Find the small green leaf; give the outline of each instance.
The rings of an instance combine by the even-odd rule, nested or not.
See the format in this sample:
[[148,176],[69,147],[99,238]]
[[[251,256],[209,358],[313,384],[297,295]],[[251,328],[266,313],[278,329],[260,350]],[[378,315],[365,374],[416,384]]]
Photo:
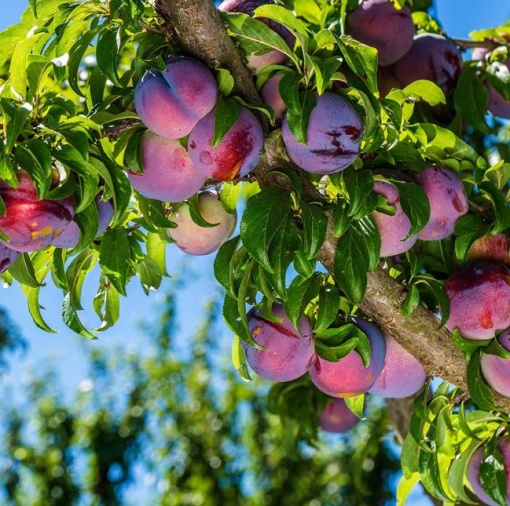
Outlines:
[[97,65],[102,72],[117,86],[122,87],[122,84],[119,79],[118,74],[118,62],[121,45],[121,37],[122,31],[120,27],[114,26],[110,26],[101,33],[98,38],[96,50]]
[[336,286],[326,284],[321,286],[319,292],[319,297],[317,309],[316,321],[313,330],[315,334],[317,334],[327,329],[336,319],[340,306],[340,295]]
[[154,260],[147,256],[135,265],[135,273],[139,278],[143,289],[146,295],[160,287],[162,279],[162,274],[158,265]]
[[125,285],[126,286],[129,267],[130,255],[130,248],[127,236],[127,231],[123,228],[113,228],[105,232],[102,238],[99,253],[99,262],[103,272],[121,295],[126,295]]
[[408,217],[411,223],[411,227],[408,235],[405,239],[417,234],[428,222],[430,218],[430,203],[423,189],[416,184],[402,181],[393,181],[390,183],[397,187],[399,194],[400,203],[403,211]]
[[346,404],[350,411],[358,417],[358,418],[363,419],[364,417],[364,412],[365,396],[366,395],[362,394],[357,396],[351,397],[346,397],[345,400]]
[[214,121],[214,133],[211,147],[216,147],[238,120],[242,110],[236,100],[230,97],[225,98],[220,95],[216,103]]
[[431,81],[427,80],[417,80],[406,86],[403,90],[408,97],[421,100],[428,103],[429,105],[434,106],[441,104],[446,104],[446,99],[443,90],[438,85]]
[[288,110],[286,116],[287,124],[294,138],[301,144],[306,145],[307,141],[307,134],[310,115],[317,102],[316,92],[311,90],[306,90],[300,93],[300,110],[295,112]]
[[243,347],[241,345],[241,341],[238,335],[234,335],[232,345],[232,349],[231,353],[232,359],[233,364],[240,377],[245,381],[249,382],[251,379],[249,372]]
[[491,411],[495,409],[494,402],[494,397],[491,389],[486,384],[481,374],[480,366],[481,358],[481,350],[473,352],[468,364],[467,381],[469,392],[474,403],[477,404],[480,409]]
[[222,68],[218,68],[220,69],[216,69],[216,78],[218,85],[218,90],[220,94],[226,97],[231,93],[235,84],[234,79],[232,75],[229,70]]
[[295,329],[299,332],[299,323],[302,317],[305,313],[305,309],[312,300],[317,297],[320,289],[320,274],[316,274],[309,279],[306,279],[301,276],[296,276],[287,289],[287,299],[284,303],[285,312]]
[[76,310],[73,306],[71,302],[71,298],[70,293],[67,293],[64,298],[61,311],[63,320],[66,325],[72,330],[77,333],[89,339],[96,339],[96,336],[92,334],[84,327],[79,318]]
[[328,220],[327,216],[319,206],[313,205],[302,201],[300,204],[303,223],[303,241],[306,255],[309,260],[314,259],[323,244],[326,236]]

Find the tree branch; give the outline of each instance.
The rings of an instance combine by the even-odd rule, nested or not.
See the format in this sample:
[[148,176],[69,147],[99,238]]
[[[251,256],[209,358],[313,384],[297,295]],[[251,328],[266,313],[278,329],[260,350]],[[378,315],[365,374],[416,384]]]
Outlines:
[[[360,309],[377,323],[384,332],[392,336],[422,363],[429,376],[439,376],[467,392],[466,363],[463,353],[456,346],[449,332],[444,327],[439,329],[439,321],[431,311],[419,305],[408,318],[401,315],[401,308],[406,295],[404,287],[379,266],[375,271],[368,273],[368,284],[366,293]],[[156,0],[158,10],[173,27],[181,45],[187,53],[204,61],[213,68],[221,67],[230,70],[236,82],[235,92],[251,102],[259,100],[251,74],[244,65],[239,49],[229,36],[217,11],[209,0]],[[267,185],[267,173],[277,168],[293,167],[303,183],[306,200],[321,200],[321,196],[305,174],[290,162],[281,143],[281,131],[276,131],[267,136],[260,164],[255,173],[260,183]],[[333,233],[333,219],[331,215],[326,240],[317,257],[330,273],[334,274],[334,260],[337,241]],[[510,399],[495,394],[496,405],[510,413]],[[290,182],[283,176],[276,176],[271,183],[289,188]]]

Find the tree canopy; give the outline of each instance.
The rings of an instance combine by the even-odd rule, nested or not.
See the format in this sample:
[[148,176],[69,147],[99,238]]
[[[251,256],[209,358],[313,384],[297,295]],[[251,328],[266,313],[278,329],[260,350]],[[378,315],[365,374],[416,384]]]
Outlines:
[[[308,338],[313,348],[305,375],[273,385],[268,401],[297,439],[315,440],[318,409],[325,403],[318,376],[344,359],[359,361],[368,371],[372,361],[385,357],[375,347],[372,335],[384,332],[419,360],[429,378],[442,378],[440,385],[428,381],[414,401],[388,400],[388,407],[403,441],[400,504],[419,480],[436,499],[450,503],[482,500],[507,504],[509,459],[506,448],[510,403],[507,390],[510,367],[509,140],[510,94],[509,53],[510,26],[482,27],[467,40],[449,40],[426,0],[287,0],[281,3],[225,2],[219,7],[205,0],[90,0],[80,1],[32,0],[19,23],[0,33],[0,111],[3,146],[0,152],[0,233],[4,282],[20,284],[36,325],[51,333],[40,308],[46,282],[63,290],[62,317],[71,330],[91,339],[117,322],[126,285],[136,277],[147,293],[158,289],[167,273],[166,252],[176,246],[200,255],[218,249],[214,265],[215,278],[224,289],[223,318],[234,335],[232,358],[239,375],[248,380],[250,357],[264,349],[257,341],[269,327],[280,335]],[[100,321],[96,329],[86,328],[80,320],[83,281],[98,266],[99,286],[92,305]],[[367,388],[337,393],[362,418]],[[179,168],[167,182],[159,172],[166,156]],[[378,26],[394,46],[378,48]],[[472,463],[480,450],[483,454],[474,480]],[[242,210],[240,225],[232,238],[236,212]],[[362,20],[376,12],[375,25]],[[284,319],[273,316],[283,307]],[[273,82],[268,96],[263,88]]]

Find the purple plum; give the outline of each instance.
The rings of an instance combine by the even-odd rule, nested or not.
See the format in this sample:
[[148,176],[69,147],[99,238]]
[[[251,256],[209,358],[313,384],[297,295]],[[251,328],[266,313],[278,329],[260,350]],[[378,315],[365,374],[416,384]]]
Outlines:
[[510,237],[504,233],[500,233],[490,236],[484,236],[477,239],[473,242],[468,251],[468,261],[486,260],[490,260],[510,266]]
[[381,257],[386,257],[400,254],[409,250],[417,241],[417,234],[405,240],[411,229],[410,220],[401,207],[399,192],[395,186],[388,182],[378,180],[374,182],[374,191],[384,197],[390,205],[395,207],[395,215],[388,215],[378,211],[374,211],[371,215],[375,222],[380,234],[381,240]]
[[450,303],[450,309],[449,318],[445,326],[451,331],[457,328],[465,339],[482,340],[494,338],[497,331],[507,329],[510,325],[510,270],[505,266],[487,261],[480,261],[469,264],[450,276],[444,285],[444,289]]
[[189,204],[185,202],[179,206],[170,217],[177,225],[177,227],[168,229],[168,235],[180,249],[189,254],[194,255],[205,255],[215,251],[228,239],[235,229],[236,221],[236,215],[226,211],[221,202],[218,195],[214,192],[208,191],[204,191],[198,195],[198,205],[201,216],[208,222],[213,224],[218,223],[213,227],[201,227],[194,222],[191,217]]
[[393,337],[385,334],[386,346],[386,352],[382,372],[368,393],[385,398],[402,398],[410,396],[416,393],[423,387],[427,376],[423,367],[419,361],[396,341]]
[[362,119],[354,107],[344,98],[332,92],[326,92],[317,97],[317,102],[311,113],[307,130],[307,144],[302,144],[295,139],[289,127],[286,114],[283,122],[282,129],[283,140],[290,158],[296,165],[309,172],[319,174],[329,174],[341,171],[349,166],[358,156],[363,129]]
[[18,258],[20,253],[0,243],[0,273],[5,272]]
[[342,433],[347,432],[354,428],[361,420],[348,408],[344,399],[339,398],[329,400],[324,409],[318,418],[318,424],[324,431],[334,433]]
[[454,90],[462,70],[462,61],[460,53],[455,44],[448,39],[440,35],[429,33],[423,33],[415,37],[412,47],[402,58],[395,63],[395,76],[403,88],[417,80],[425,79],[433,82],[439,86],[446,95],[450,95]]
[[177,139],[188,135],[200,119],[209,113],[215,106],[218,95],[217,85],[214,77],[207,67],[198,61],[187,57],[173,57],[168,60],[165,71],[151,70],[147,71],[137,85],[135,89],[134,101],[136,110],[142,121],[147,127],[160,136],[172,139]]
[[[510,359],[506,359],[495,355],[486,354],[482,354],[481,363],[481,369],[484,377],[487,382],[494,390],[507,397],[510,397]],[[509,328],[498,336],[498,341],[500,345],[508,351],[510,351],[510,328]]]
[[263,147],[264,135],[260,123],[253,113],[242,106],[239,118],[217,146],[212,147],[212,141],[214,136],[215,120],[215,112],[212,111],[200,121],[192,131],[188,140],[188,152],[193,163],[200,173],[205,177],[221,181],[227,181],[245,176],[253,170],[259,162],[260,152]]
[[333,397],[350,397],[359,395],[366,392],[372,387],[379,376],[383,368],[386,346],[384,335],[376,325],[357,316],[353,321],[361,330],[367,334],[371,347],[371,359],[367,368],[364,367],[361,357],[356,351],[352,351],[338,362],[332,362],[318,356],[309,371],[311,380],[319,390]]
[[295,329],[286,315],[282,305],[273,305],[273,314],[282,320],[278,323],[265,319],[258,310],[252,309],[248,315],[248,320],[250,332],[254,340],[266,349],[260,351],[243,342],[242,345],[245,351],[247,362],[253,371],[262,377],[271,381],[282,382],[290,381],[303,375],[309,370],[315,358],[314,345],[310,323],[306,315],[301,318],[299,324],[299,333]]
[[411,11],[406,7],[399,9],[389,0],[364,0],[358,7],[351,12],[347,19],[347,33],[357,40],[378,50],[379,65],[388,65],[394,63],[401,58],[410,50],[413,43],[414,31],[414,24],[412,18]]
[[[484,457],[484,447],[481,446],[475,450],[468,464],[467,473],[468,480],[472,487],[477,498],[485,504],[489,506],[499,506],[496,502],[490,498],[483,488],[480,478],[480,467]],[[497,449],[501,452],[503,459],[503,463],[506,476],[507,484],[506,504],[510,506],[510,438],[504,436],[497,444]]]
[[441,167],[429,167],[415,174],[415,180],[422,188],[425,192],[429,200],[431,211],[429,222],[418,234],[418,239],[427,241],[440,240],[448,237],[453,234],[456,222],[459,218],[467,213],[469,208],[466,193],[463,186],[462,181],[455,173],[448,169]]
[[179,202],[192,196],[200,190],[205,183],[206,177],[199,172],[193,163],[187,151],[178,140],[161,137],[147,130],[142,137],[142,159],[143,173],[128,171],[128,177],[133,187],[147,198],[168,202]]
[[264,103],[270,106],[275,113],[276,120],[281,120],[287,110],[287,107],[283,101],[279,89],[279,85],[282,78],[285,74],[283,72],[279,72],[270,78],[262,87],[260,91],[260,95]]

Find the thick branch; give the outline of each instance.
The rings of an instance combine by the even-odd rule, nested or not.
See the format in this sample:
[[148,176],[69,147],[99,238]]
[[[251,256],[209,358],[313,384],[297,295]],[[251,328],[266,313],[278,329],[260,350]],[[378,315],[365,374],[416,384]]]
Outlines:
[[[383,331],[391,335],[423,364],[428,375],[438,376],[467,391],[466,364],[463,354],[456,346],[449,332],[444,328],[438,330],[439,322],[433,313],[421,306],[417,307],[409,317],[403,317],[401,313],[402,304],[405,299],[405,288],[380,267],[368,274],[368,286],[364,300],[360,307],[363,312],[377,322]],[[244,66],[239,50],[229,37],[213,4],[208,0],[156,0],[156,4],[168,23],[172,25],[182,47],[189,53],[203,60],[212,67],[222,67],[230,70],[236,81],[236,93],[253,101],[259,101],[251,75]],[[267,172],[279,168],[294,168],[303,183],[304,197],[308,200],[317,200],[321,197],[305,175],[291,164],[282,147],[280,132],[272,132],[267,138],[261,162],[256,171],[256,177],[263,184],[267,184]],[[332,216],[326,240],[320,251],[318,258],[330,273],[334,273],[334,259],[337,242],[332,231]],[[510,413],[510,399],[495,394],[496,404]],[[289,180],[277,175],[271,182],[289,188]]]

